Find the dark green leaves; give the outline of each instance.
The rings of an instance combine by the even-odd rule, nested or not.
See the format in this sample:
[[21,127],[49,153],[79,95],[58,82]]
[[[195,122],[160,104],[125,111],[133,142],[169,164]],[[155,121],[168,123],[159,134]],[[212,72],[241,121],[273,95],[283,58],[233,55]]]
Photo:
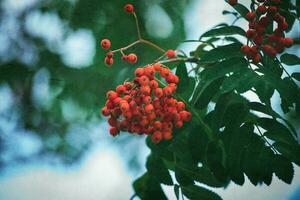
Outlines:
[[280,57],[281,61],[282,62],[287,65],[300,65],[300,58],[298,56],[291,54],[286,53],[284,54]]
[[238,35],[245,36],[245,32],[242,28],[235,26],[226,26],[222,27],[218,27],[214,29],[212,29],[204,33],[200,38],[207,37],[225,36],[230,35]]
[[293,73],[291,76],[295,79],[299,81],[300,81],[300,73]]
[[200,60],[203,63],[210,63],[234,57],[242,57],[244,56],[241,51],[240,49],[242,45],[238,43],[233,43],[226,45],[217,47],[217,48],[211,50],[203,55]]
[[277,154],[274,158],[274,166],[273,164],[274,171],[277,177],[285,182],[289,184],[291,183],[294,175],[294,169],[292,164],[288,159],[281,155]]
[[168,170],[164,164],[162,159],[159,157],[155,155],[151,154],[148,158],[146,165],[148,172],[157,179],[158,179],[159,182],[168,185],[173,185],[173,182]]
[[234,6],[233,7],[241,16],[245,18],[246,14],[250,11],[243,5],[238,3],[239,4],[237,4]]
[[192,185],[188,185],[190,186],[186,186],[182,187],[182,191],[185,196],[192,200],[201,200],[199,199],[208,200],[222,200],[220,196],[213,192],[200,186]]
[[167,198],[164,193],[160,185],[160,183],[152,176],[148,174],[147,172],[139,178],[135,181],[134,180],[133,187],[135,192],[137,196],[144,200],[149,200],[156,199],[167,200]]
[[176,70],[176,74],[179,78],[180,81],[177,87],[177,88],[176,92],[181,95],[181,97],[185,99],[186,100],[188,100],[192,94],[194,90],[195,84],[195,79],[191,77],[188,76],[188,74],[186,66],[184,62],[182,62],[177,66]]

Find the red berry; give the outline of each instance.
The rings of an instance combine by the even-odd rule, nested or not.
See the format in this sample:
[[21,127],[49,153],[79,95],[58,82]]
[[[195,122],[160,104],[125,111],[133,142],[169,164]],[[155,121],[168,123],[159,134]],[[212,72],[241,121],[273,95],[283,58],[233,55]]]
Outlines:
[[246,15],[246,19],[249,21],[253,21],[255,19],[256,15],[254,12],[248,12]]
[[110,40],[106,39],[103,39],[101,42],[101,47],[106,50],[107,50],[111,47],[111,43]]
[[113,58],[105,57],[105,61],[104,59],[105,63],[105,64],[110,65],[112,65],[114,61]]
[[251,29],[250,29],[248,30],[247,30],[246,34],[247,38],[252,39],[255,35],[256,34],[255,30]]
[[167,50],[166,52],[166,56],[169,58],[174,58],[176,56],[176,52],[173,50]]
[[106,57],[111,58],[113,57],[113,53],[112,52],[108,52],[106,55]]
[[128,62],[129,62],[133,64],[137,62],[137,58],[136,54],[132,53],[128,55],[127,58]]
[[260,14],[265,14],[267,10],[267,8],[263,5],[261,5],[257,7],[257,12]]
[[228,0],[228,2],[231,6],[235,6],[238,2],[237,0]]
[[113,127],[109,129],[110,134],[113,136],[115,136],[119,134],[119,130],[115,127]]
[[151,139],[154,144],[158,144],[162,139],[162,133],[160,131],[156,131],[152,134]]
[[127,4],[124,6],[124,10],[129,13],[135,12],[134,11],[134,6],[131,4]]

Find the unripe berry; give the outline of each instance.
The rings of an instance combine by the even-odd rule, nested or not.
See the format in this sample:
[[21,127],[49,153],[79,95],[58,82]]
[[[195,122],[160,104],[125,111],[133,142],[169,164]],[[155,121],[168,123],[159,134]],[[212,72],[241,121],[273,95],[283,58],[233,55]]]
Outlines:
[[166,56],[169,58],[174,58],[176,56],[176,52],[173,50],[167,50],[166,52]]
[[124,11],[130,13],[134,12],[134,6],[131,4],[126,4],[124,7]]
[[106,50],[107,50],[111,47],[111,43],[110,40],[106,39],[103,39],[101,42],[101,47]]

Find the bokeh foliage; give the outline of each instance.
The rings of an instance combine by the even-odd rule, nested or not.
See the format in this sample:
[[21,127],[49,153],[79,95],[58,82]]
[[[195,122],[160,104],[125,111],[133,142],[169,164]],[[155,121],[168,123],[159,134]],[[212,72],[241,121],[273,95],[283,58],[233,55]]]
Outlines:
[[[69,144],[66,138],[67,133],[71,127],[78,124],[83,127],[90,122],[101,122],[100,110],[104,103],[106,92],[127,79],[137,66],[145,64],[159,55],[155,50],[139,46],[129,51],[139,51],[139,61],[135,66],[116,60],[114,67],[108,67],[104,65],[103,60],[106,52],[100,48],[100,39],[107,38],[113,41],[112,48],[118,48],[136,40],[137,38],[133,16],[129,15],[123,11],[123,6],[129,2],[121,0],[106,1],[102,0],[80,0],[76,1],[60,0],[39,1],[28,8],[23,10],[16,19],[16,23],[20,26],[19,33],[22,37],[18,38],[19,42],[29,42],[32,48],[37,49],[35,56],[37,59],[29,63],[22,62],[22,51],[11,59],[0,59],[0,82],[9,85],[17,100],[18,111],[22,119],[17,123],[23,129],[32,131],[42,139],[43,146],[37,156],[54,155],[69,163],[76,161],[82,155],[92,142],[88,133],[81,133],[87,135],[84,144],[80,147]],[[83,29],[92,31],[95,41],[96,51],[91,65],[80,68],[69,66],[63,62],[60,50],[53,50],[44,39],[31,34],[25,27],[26,17],[37,10],[44,14],[53,13],[57,14],[64,25],[64,38],[75,31]],[[137,12],[140,17],[141,32],[146,39],[154,39],[162,48],[175,48],[185,37],[183,19],[184,9],[188,2],[179,0],[171,1],[146,0],[134,2]],[[161,7],[171,19],[174,28],[167,38],[155,38],[146,31],[145,25],[147,9],[155,4]],[[33,101],[32,94],[35,74],[42,68],[49,72],[49,86],[51,90],[58,91],[54,99],[52,99],[48,106],[39,106]],[[78,109],[80,116],[69,119],[65,119],[61,106],[66,102],[72,102],[74,109]],[[60,138],[57,146],[48,145],[52,138]],[[0,16],[2,25],[6,26],[5,15],[4,11]],[[19,48],[11,41],[10,50],[14,51]],[[4,58],[11,55],[3,55]],[[123,144],[127,140],[121,140]],[[88,128],[84,129],[88,132]]]

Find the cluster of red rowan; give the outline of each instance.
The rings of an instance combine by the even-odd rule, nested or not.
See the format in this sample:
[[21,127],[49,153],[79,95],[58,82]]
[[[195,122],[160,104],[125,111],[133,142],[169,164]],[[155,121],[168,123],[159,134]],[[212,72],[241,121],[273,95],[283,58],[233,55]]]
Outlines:
[[[118,135],[120,131],[128,131],[129,133],[133,133],[151,135],[152,141],[157,144],[162,140],[170,140],[173,136],[173,128],[179,128],[183,126],[183,122],[188,122],[191,118],[191,113],[185,110],[185,103],[177,100],[171,96],[176,90],[179,79],[170,69],[164,67],[158,63],[135,69],[135,79],[131,82],[125,82],[124,84],[117,86],[115,91],[109,91],[107,94],[107,100],[105,105],[102,109],[102,115],[109,117],[108,122],[111,127],[110,130],[110,134],[114,136]],[[155,77],[157,73],[164,79],[167,84],[163,87],[159,87],[159,83]]]
[[[247,57],[249,59],[256,63],[261,61],[260,49],[267,55],[271,57],[275,57],[277,53],[282,53],[284,49],[293,46],[293,39],[285,36],[284,31],[288,29],[288,24],[285,19],[279,12],[281,0],[255,0],[255,11],[250,12],[246,14],[246,18],[249,22],[249,28],[246,33],[248,39],[252,42],[251,46],[247,45],[243,45],[241,49],[242,51]],[[277,26],[271,34],[267,34],[266,30],[269,26],[273,27],[273,22],[276,22]],[[229,0],[228,3],[233,6],[237,4],[237,0]]]

